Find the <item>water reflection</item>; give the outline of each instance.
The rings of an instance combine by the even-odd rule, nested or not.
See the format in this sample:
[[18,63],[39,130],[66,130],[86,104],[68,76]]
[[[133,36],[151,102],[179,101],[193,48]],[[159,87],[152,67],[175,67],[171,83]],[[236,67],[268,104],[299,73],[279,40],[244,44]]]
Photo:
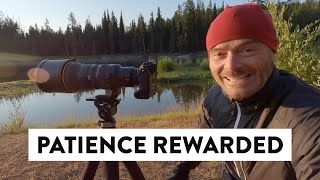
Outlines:
[[160,84],[158,87],[157,98],[158,96],[158,100],[159,104],[161,100],[161,95],[164,93],[170,92],[173,94],[176,104],[179,104],[183,106],[184,110],[188,111],[192,107],[201,103],[208,89],[211,87],[212,83],[208,82],[201,83],[199,82],[197,83],[185,83],[181,84],[163,85]]
[[[9,97],[4,97],[0,99],[0,124],[7,123],[9,118],[9,112],[14,111],[13,102],[17,102],[21,103],[21,108],[26,112],[24,125],[26,126],[59,124],[68,120],[74,121],[78,121],[90,119],[98,119],[97,111],[92,102],[86,101],[86,98],[91,98],[97,95],[106,94],[106,90],[96,90],[91,91],[72,93],[68,94],[64,93],[44,93],[42,92],[24,95]],[[147,100],[143,100],[135,99],[133,94],[137,89],[136,87],[130,88],[122,88],[122,94],[118,97],[122,99],[118,107],[118,112],[115,117],[118,118],[122,118],[126,116],[138,116],[157,113],[180,111],[187,111],[199,105],[202,101],[207,91],[213,84],[209,82],[189,82],[191,83],[162,84],[158,84],[158,89],[155,96]]]

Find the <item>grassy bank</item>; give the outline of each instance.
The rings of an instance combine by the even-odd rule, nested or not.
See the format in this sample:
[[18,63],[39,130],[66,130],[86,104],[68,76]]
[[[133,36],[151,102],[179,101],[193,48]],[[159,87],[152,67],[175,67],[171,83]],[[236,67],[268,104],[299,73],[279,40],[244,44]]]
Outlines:
[[198,62],[188,62],[178,63],[171,59],[163,59],[165,60],[160,60],[158,63],[158,82],[166,82],[164,83],[173,82],[187,81],[194,80],[212,80],[212,76],[209,67],[209,65],[206,59],[197,61]]
[[37,61],[41,59],[41,57],[39,56],[35,56],[23,54],[8,53],[4,52],[0,52],[0,65],[8,63],[26,62]]
[[[147,128],[189,128],[196,127],[196,123],[195,119],[197,119],[199,112],[199,108],[197,108],[186,112],[171,112],[159,114],[155,114],[138,117],[125,117],[120,119],[122,120],[117,120],[117,127],[120,128],[140,128],[138,127]],[[20,108],[18,104],[15,113],[10,116],[10,121],[4,126],[0,130],[1,133],[8,133],[13,134],[17,133],[26,132],[29,128],[23,127],[23,123],[25,114]],[[61,124],[54,125],[43,126],[39,128],[98,128],[97,121],[96,119],[88,119],[90,120],[79,121],[81,122],[75,121],[67,121]]]
[[0,83],[0,97],[4,97],[22,95],[27,94],[35,92],[40,92],[40,91],[35,83],[35,82],[28,80],[23,80],[19,81],[15,81],[11,82]]
[[[155,114],[138,117],[139,116],[133,117],[125,117],[120,119],[122,120],[117,120],[117,127],[121,128],[126,127],[126,128],[131,127],[131,128],[136,127],[163,128],[196,127],[196,124],[192,123],[192,126],[190,126],[191,121],[197,118],[199,113],[199,112],[198,108],[187,112],[171,112],[159,114]],[[62,124],[53,127],[60,128],[88,128],[97,127],[97,123],[96,120],[86,120],[88,121],[76,122],[66,122]],[[185,124],[182,122],[186,121],[187,123]]]

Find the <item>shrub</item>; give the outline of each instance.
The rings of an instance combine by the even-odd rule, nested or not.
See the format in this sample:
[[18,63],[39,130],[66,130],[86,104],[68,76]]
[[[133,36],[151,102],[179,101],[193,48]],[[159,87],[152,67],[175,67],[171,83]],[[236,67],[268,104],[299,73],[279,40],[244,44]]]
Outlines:
[[7,123],[2,131],[3,131],[6,133],[15,133],[23,131],[23,124],[25,120],[26,112],[22,109],[21,104],[21,102],[18,102],[17,104],[14,102],[13,101],[14,111],[10,111],[9,118],[9,122]]
[[200,68],[203,70],[210,70],[209,66],[209,62],[208,59],[203,59],[200,63]]
[[267,4],[268,9],[272,17],[277,30],[278,36],[280,42],[278,50],[276,57],[276,63],[279,68],[286,70],[293,73],[307,82],[315,86],[320,87],[320,62],[319,60],[320,56],[319,51],[320,27],[320,20],[314,21],[316,22],[310,24],[303,28],[299,28],[299,26],[293,28],[292,19],[292,14],[287,21],[284,18],[284,14],[286,9],[285,5],[278,6],[273,2]]
[[182,61],[182,64],[181,62],[180,67],[184,68],[193,67],[191,66],[196,66],[197,64],[192,62],[192,60],[184,60],[186,61]]
[[176,69],[175,68],[177,65],[173,59],[167,57],[167,58],[160,59],[158,62],[157,67],[159,69],[157,69],[159,73],[172,71]]

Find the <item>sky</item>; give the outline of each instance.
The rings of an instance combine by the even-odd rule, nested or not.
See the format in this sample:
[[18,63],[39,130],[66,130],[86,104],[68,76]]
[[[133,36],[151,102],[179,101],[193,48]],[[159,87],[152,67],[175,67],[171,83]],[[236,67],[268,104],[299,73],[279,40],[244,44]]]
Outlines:
[[[45,19],[47,18],[52,29],[56,31],[61,27],[64,31],[68,24],[68,15],[73,12],[78,23],[83,27],[84,27],[86,19],[90,18],[91,23],[95,26],[101,23],[101,19],[105,10],[109,10],[109,14],[113,10],[119,23],[121,11],[123,16],[125,26],[129,26],[132,20],[137,21],[140,12],[148,23],[152,10],[155,16],[159,5],[161,12],[163,18],[171,18],[176,10],[179,4],[182,5],[185,0],[50,0],[0,0],[0,10],[5,17],[8,16],[18,22],[24,31],[27,32],[30,25],[34,26],[36,22],[39,28],[44,25]],[[249,0],[224,0],[225,5],[235,5],[247,2]],[[216,3],[219,8],[222,4],[222,0],[212,0],[212,3]],[[210,0],[203,0],[206,7]],[[2,16],[0,11],[0,18]],[[196,5],[196,0],[194,0],[194,1]]]

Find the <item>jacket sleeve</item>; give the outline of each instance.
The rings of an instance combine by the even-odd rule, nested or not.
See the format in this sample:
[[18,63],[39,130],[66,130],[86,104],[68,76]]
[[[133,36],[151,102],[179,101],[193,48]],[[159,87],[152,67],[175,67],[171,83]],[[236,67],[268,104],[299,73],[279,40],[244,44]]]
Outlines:
[[202,109],[199,115],[198,124],[198,128],[212,128],[212,126],[210,122],[210,118],[207,110],[204,106],[205,105],[202,105]]
[[[180,162],[173,171],[172,174],[168,179],[169,180],[180,180],[182,179],[187,180],[190,172],[192,170],[199,166],[201,163],[201,161],[182,161],[184,162]],[[199,115],[198,124],[198,128],[210,128],[209,118],[207,110],[202,105],[202,109]]]
[[297,179],[320,180],[320,109],[315,113],[307,113],[309,114],[307,118],[303,118],[301,123],[295,128],[293,128],[293,139],[292,148],[293,154],[292,165],[295,170]]

